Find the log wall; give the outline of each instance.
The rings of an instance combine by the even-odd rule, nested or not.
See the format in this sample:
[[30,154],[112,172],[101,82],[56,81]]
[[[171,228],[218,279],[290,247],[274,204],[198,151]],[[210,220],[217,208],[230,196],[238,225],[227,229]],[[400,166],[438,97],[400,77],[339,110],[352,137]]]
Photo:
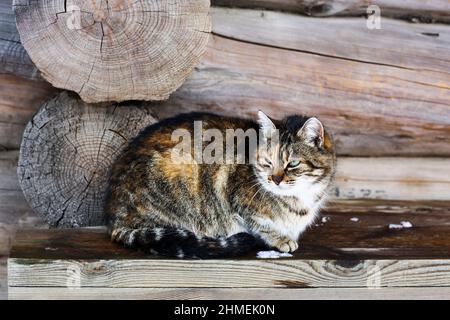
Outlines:
[[168,101],[155,106],[156,112],[163,118],[182,112],[197,110],[254,117],[259,108],[275,118],[294,113],[313,114],[321,118],[334,133],[339,155],[359,156],[450,156],[450,146],[447,142],[450,138],[450,65],[448,55],[450,44],[450,27],[439,24],[413,24],[403,21],[384,18],[382,30],[367,30],[364,18],[310,18],[287,13],[254,10],[213,8],[213,35],[201,63],[185,84]]
[[[447,221],[449,193],[450,117],[450,48],[449,3],[445,0],[373,1],[382,7],[382,30],[367,30],[364,18],[359,17],[365,10],[365,1],[326,1],[324,5],[314,0],[242,0],[213,0],[213,4],[232,8],[216,7],[212,9],[213,32],[206,54],[186,83],[166,102],[153,104],[155,112],[161,119],[187,111],[206,111],[252,118],[259,108],[276,118],[292,113],[314,114],[320,117],[331,129],[334,134],[340,156],[338,184],[334,197],[352,205],[350,209],[340,202],[341,210],[353,210],[355,214],[363,213],[367,203],[354,207],[354,201],[385,199],[409,201],[405,204],[383,207],[382,213],[391,210],[402,212],[414,202],[420,212],[438,206],[435,201],[442,201],[441,221]],[[29,209],[17,184],[16,163],[24,126],[43,102],[59,91],[44,81],[20,44],[11,9],[11,0],[0,0],[0,298],[4,297],[5,257],[9,252],[10,243],[18,226],[46,226]],[[443,24],[415,23],[410,22],[439,22]]]

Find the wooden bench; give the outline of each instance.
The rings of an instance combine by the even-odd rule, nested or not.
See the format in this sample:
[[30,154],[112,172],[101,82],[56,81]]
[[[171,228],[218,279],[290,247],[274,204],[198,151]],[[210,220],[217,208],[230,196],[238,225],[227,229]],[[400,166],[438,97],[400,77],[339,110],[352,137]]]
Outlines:
[[[245,258],[225,260],[182,260],[155,258],[136,251],[125,249],[109,241],[105,228],[96,228],[61,230],[26,230],[18,232],[8,263],[9,298],[14,299],[81,299],[97,298],[120,299],[138,298],[147,299],[201,298],[218,299],[263,299],[396,298],[450,298],[450,206],[448,202],[355,201],[334,204],[331,209],[323,212],[324,222],[320,221],[301,238],[300,249],[291,258],[269,259],[258,259],[255,252]],[[412,228],[390,228],[388,224],[399,224],[400,220],[412,223]]]

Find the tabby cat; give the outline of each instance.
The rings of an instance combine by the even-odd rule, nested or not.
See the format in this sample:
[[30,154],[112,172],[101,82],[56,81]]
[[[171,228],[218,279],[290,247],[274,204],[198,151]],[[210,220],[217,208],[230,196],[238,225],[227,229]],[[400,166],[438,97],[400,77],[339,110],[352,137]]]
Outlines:
[[[299,116],[290,116],[280,121],[272,120],[260,111],[256,121],[225,117],[207,113],[191,113],[164,120],[145,129],[129,145],[115,163],[112,168],[105,205],[106,220],[112,240],[128,247],[141,249],[149,253],[181,258],[218,258],[242,255],[262,243],[283,252],[292,252],[298,249],[298,237],[314,220],[330,189],[335,170],[335,155],[332,139],[318,119]],[[227,129],[256,130],[259,134],[256,148],[245,139],[246,152],[256,154],[254,163],[247,155],[244,163],[219,163],[205,164],[195,160],[181,163],[174,161],[173,150],[181,141],[173,138],[174,131],[182,129],[194,136],[195,123],[201,121],[203,130],[214,129],[225,136]]]

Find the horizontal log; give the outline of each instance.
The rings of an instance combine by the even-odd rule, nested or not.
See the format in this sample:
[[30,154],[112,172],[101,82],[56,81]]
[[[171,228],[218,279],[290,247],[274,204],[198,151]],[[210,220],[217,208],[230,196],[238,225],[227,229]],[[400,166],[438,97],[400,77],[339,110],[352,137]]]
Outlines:
[[43,80],[38,69],[35,66],[21,44],[19,35],[17,31],[14,15],[12,8],[12,0],[2,0],[0,3],[0,60],[1,66],[0,73],[9,72],[31,79],[38,80]]
[[123,248],[111,243],[106,233],[101,229],[22,231],[18,233],[9,261],[8,283],[10,287],[74,287],[133,288],[245,288],[368,287],[373,285],[383,287],[435,287],[450,286],[450,226],[414,227],[402,230],[390,229],[386,226],[382,228],[364,228],[350,222],[337,228],[322,226],[314,227],[301,238],[300,247],[293,257],[274,260],[256,259],[254,253],[245,258],[225,260],[173,260],[153,258],[143,253]]
[[[198,110],[253,118],[259,108],[274,118],[280,118],[288,114],[300,113],[319,116],[334,134],[338,153],[342,155],[374,156],[403,155],[413,156],[424,155],[429,156],[450,155],[450,145],[446,142],[450,137],[450,66],[448,58],[450,27],[441,25],[414,25],[399,21],[384,19],[383,30],[368,30],[361,19],[315,19],[277,12],[267,12],[262,15],[259,11],[236,9],[232,10],[215,8],[213,12],[214,26],[213,30],[214,36],[201,64],[183,87],[157,109],[160,119],[177,113]],[[439,38],[423,35],[439,33]],[[341,30],[330,34],[330,30]]]
[[24,128],[27,123],[45,100],[57,92],[49,83],[30,80],[16,76],[5,74],[0,74],[0,151],[5,150],[10,150],[19,149]]
[[388,299],[401,300],[414,300],[418,299],[445,300],[450,296],[450,288],[423,287],[417,288],[379,288],[375,290],[363,288],[308,288],[304,289],[266,288],[249,288],[241,289],[231,288],[179,288],[175,289],[153,288],[79,288],[75,289],[71,288],[18,287],[10,287],[8,296],[11,300],[89,300],[93,299],[118,300],[125,300],[129,299],[138,300],[250,300],[339,300],[343,299],[358,300],[384,300]]
[[0,223],[11,225],[19,224],[19,220],[26,220],[28,216],[32,218],[31,210],[24,197],[18,181],[17,168],[19,153],[18,151],[9,151],[7,152],[0,152]]
[[18,151],[8,151],[6,152],[0,152],[0,256],[9,254],[9,250],[14,237],[15,232],[17,228],[24,227],[30,228],[35,227],[45,227],[43,221],[33,212],[25,199],[22,191],[19,186],[17,174]]
[[[336,186],[330,198],[341,202],[331,202],[330,207],[341,212],[354,212],[363,209],[369,205],[365,202],[358,204],[357,199],[368,200],[381,200],[373,202],[370,207],[379,206],[375,209],[381,213],[398,212],[411,209],[411,201],[429,201],[425,203],[419,203],[413,207],[418,212],[428,212],[439,209],[437,201],[450,201],[449,195],[447,191],[450,187],[450,171],[447,158],[363,158],[341,157],[338,162],[337,174],[335,182]],[[30,210],[18,185],[18,179],[16,174],[18,151],[0,153],[0,204],[0,223],[15,224],[19,218],[29,216]],[[391,203],[386,200],[402,200],[404,204],[396,202]]]
[[[259,108],[276,118],[293,113],[314,114],[324,120],[334,134],[339,155],[378,156],[399,155],[450,156],[450,146],[446,142],[450,137],[450,111],[449,104],[450,70],[447,52],[450,48],[449,27],[444,25],[411,24],[384,18],[382,30],[370,30],[366,28],[364,20],[359,18],[339,18],[314,19],[291,14],[253,10],[213,8],[214,34],[201,64],[182,87],[167,102],[154,105],[161,118],[180,113],[199,110],[253,118]],[[341,30],[337,34],[329,30]]]
[[255,8],[293,12],[319,17],[339,15],[340,16],[353,16],[366,14],[368,5],[375,5],[380,6],[382,17],[391,17],[413,21],[434,22],[442,22],[446,23],[450,22],[450,3],[446,0],[433,0],[429,1],[417,0],[373,0],[371,1],[361,0],[264,0],[211,0],[212,4],[218,6],[234,7],[255,9]]
[[450,200],[450,167],[448,158],[403,158],[399,157],[365,158],[341,157],[338,161],[336,180],[336,188],[334,197],[340,199],[372,199],[395,200]]

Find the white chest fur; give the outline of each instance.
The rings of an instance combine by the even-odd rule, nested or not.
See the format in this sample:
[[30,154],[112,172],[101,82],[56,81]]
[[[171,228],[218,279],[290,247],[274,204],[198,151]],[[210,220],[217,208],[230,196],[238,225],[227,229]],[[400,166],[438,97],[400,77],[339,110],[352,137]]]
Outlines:
[[285,196],[296,197],[298,200],[295,206],[298,210],[304,210],[308,213],[305,215],[300,215],[293,212],[290,214],[280,216],[276,216],[271,220],[264,221],[264,224],[275,230],[281,234],[286,236],[293,240],[297,241],[300,235],[307,227],[313,223],[324,201],[324,197],[317,201],[318,195],[322,194],[326,186],[321,183],[313,183],[305,179],[300,179],[294,187],[285,188],[268,185],[267,189],[276,195],[281,196]]

